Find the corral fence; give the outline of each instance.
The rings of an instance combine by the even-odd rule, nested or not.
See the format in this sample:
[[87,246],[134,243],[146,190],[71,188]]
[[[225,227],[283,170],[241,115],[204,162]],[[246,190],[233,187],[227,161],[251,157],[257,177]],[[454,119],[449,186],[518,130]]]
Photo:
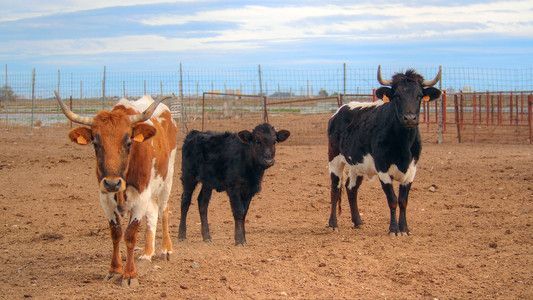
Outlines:
[[[183,134],[192,129],[217,131],[251,129],[260,122],[268,121],[279,129],[289,129],[292,133],[289,143],[302,144],[326,143],[327,122],[339,106],[350,101],[375,102],[374,89],[379,86],[376,79],[377,68],[348,68],[345,63],[341,68],[317,70],[271,70],[258,68],[212,71],[187,70],[183,71],[180,64],[179,70],[166,72],[107,72],[104,66],[103,72],[89,73],[69,73],[63,72],[39,73],[34,70],[30,73],[8,73],[7,68],[4,77],[0,79],[4,84],[0,92],[0,128],[25,127],[31,132],[38,126],[70,126],[57,104],[52,91],[58,90],[64,101],[68,103],[73,111],[81,115],[93,115],[103,109],[109,109],[121,98],[136,99],[145,94],[150,94],[155,98],[163,94],[176,94],[175,98],[167,102],[175,119],[180,122]],[[438,86],[444,93],[440,100],[423,104],[419,124],[423,139],[441,142],[474,142],[527,144],[532,142],[531,108],[533,85],[529,79],[533,74],[532,68],[515,69],[443,68],[443,74]],[[414,68],[426,78],[433,78],[438,71],[438,66],[430,68]],[[385,68],[381,69],[383,77],[390,77],[396,72],[403,72],[405,68]]]

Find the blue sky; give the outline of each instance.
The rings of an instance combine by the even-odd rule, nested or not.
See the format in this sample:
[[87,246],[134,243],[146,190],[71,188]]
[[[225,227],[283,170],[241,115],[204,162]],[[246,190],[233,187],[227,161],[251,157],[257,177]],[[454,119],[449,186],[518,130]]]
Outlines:
[[10,72],[28,72],[34,67],[40,71],[101,71],[104,64],[109,71],[164,71],[177,69],[180,62],[187,68],[212,69],[261,66],[286,69],[339,67],[343,62],[350,66],[374,67],[380,64],[385,66],[432,67],[439,65],[455,67],[518,68],[532,66],[533,52],[533,1],[516,1],[438,0],[390,2],[377,0],[371,1],[222,1],[78,0],[35,1],[31,0],[0,0],[2,11],[0,18],[0,64],[7,64]]

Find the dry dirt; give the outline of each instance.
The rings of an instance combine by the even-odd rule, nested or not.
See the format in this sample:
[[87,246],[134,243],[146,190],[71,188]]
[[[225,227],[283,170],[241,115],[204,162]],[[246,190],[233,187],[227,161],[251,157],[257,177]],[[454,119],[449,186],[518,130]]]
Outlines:
[[[193,201],[188,222],[188,241],[177,243],[179,218],[180,172],[181,159],[177,159],[174,186],[171,198],[171,233],[175,251],[169,262],[154,257],[153,263],[138,266],[140,287],[126,289],[117,284],[102,281],[110,265],[111,244],[107,222],[97,198],[93,149],[71,144],[66,137],[68,129],[41,129],[28,136],[27,130],[3,130],[0,134],[0,296],[10,299],[32,298],[39,299],[323,299],[533,299],[533,145],[446,144],[438,145],[426,138],[417,176],[411,191],[407,217],[413,236],[392,238],[388,236],[389,211],[378,181],[365,181],[360,190],[360,208],[364,226],[354,230],[350,220],[348,203],[344,194],[338,231],[326,227],[329,215],[329,182],[326,145],[296,145],[289,143],[278,145],[275,165],[266,172],[262,191],[253,199],[247,220],[247,247],[233,247],[233,219],[226,193],[214,193],[208,210],[213,244],[204,243],[201,238],[197,203]],[[161,250],[159,229],[156,251]],[[144,235],[140,234],[138,243],[142,248]]]

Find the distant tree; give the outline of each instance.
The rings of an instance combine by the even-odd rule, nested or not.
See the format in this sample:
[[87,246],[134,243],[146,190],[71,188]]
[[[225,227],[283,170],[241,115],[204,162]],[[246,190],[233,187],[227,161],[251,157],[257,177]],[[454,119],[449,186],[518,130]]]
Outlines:
[[295,95],[291,92],[275,92],[273,93],[269,96],[273,98],[276,97],[285,98],[289,97],[293,97]]
[[16,99],[15,95],[11,87],[7,85],[4,85],[4,86],[0,88],[0,103],[7,101],[8,102],[14,102]]
[[319,93],[318,91],[318,96],[321,97],[328,97],[329,95],[326,90],[322,89],[320,89]]

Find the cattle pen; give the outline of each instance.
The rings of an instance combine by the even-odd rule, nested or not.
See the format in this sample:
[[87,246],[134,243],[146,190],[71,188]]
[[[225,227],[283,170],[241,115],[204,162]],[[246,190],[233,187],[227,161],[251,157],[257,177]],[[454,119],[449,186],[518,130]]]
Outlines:
[[[515,76],[503,71],[510,80],[489,81],[490,87],[477,84],[490,76],[474,72],[475,78],[461,77],[461,83],[452,85],[453,69],[444,68],[442,87],[445,97],[421,108],[419,127],[424,144],[409,198],[409,223],[412,236],[388,237],[387,230],[390,215],[379,181],[364,180],[358,191],[358,203],[363,226],[353,229],[346,193],[342,195],[343,214],[338,216],[338,230],[327,228],[331,208],[328,163],[327,122],[339,106],[350,101],[374,102],[373,89],[378,87],[375,68],[360,71],[346,68],[346,88],[343,69],[319,73],[321,80],[313,80],[311,73],[263,71],[261,79],[238,76],[239,80],[216,81],[217,73],[202,73],[206,80],[179,80],[179,74],[172,73],[168,80],[165,74],[106,74],[105,97],[102,93],[102,74],[95,74],[96,81],[83,78],[83,91],[80,96],[80,78],[61,73],[58,87],[57,73],[47,77],[37,73],[32,97],[31,84],[10,75],[8,83],[15,96],[0,104],[0,257],[0,294],[7,299],[35,298],[42,299],[380,299],[533,299],[531,232],[533,224],[533,155],[531,143],[531,85],[523,79],[532,77],[526,72]],[[203,242],[200,214],[191,212],[188,217],[187,241],[179,242],[182,151],[182,142],[178,141],[172,190],[169,200],[169,231],[174,251],[168,261],[156,255],[151,262],[136,263],[139,287],[123,288],[117,282],[105,282],[111,251],[109,226],[99,200],[95,184],[97,169],[94,149],[70,143],[68,136],[71,125],[61,112],[52,92],[57,89],[76,114],[93,117],[100,109],[108,109],[123,96],[134,100],[144,94],[176,94],[167,104],[178,122],[178,139],[182,140],[186,131],[198,129],[221,131],[252,130],[257,124],[266,120],[278,129],[291,130],[290,138],[276,146],[276,162],[265,174],[260,191],[251,203],[246,220],[247,247],[234,247],[235,226],[228,196],[224,193],[213,193],[209,205],[211,243]],[[303,77],[291,89],[282,82]],[[417,69],[424,74],[435,75],[435,68]],[[148,238],[140,233],[137,243],[143,245]],[[163,244],[156,242],[155,251],[161,253]],[[138,230],[144,233],[147,224],[143,221]],[[143,254],[141,249],[134,249],[135,258]],[[197,201],[192,201],[191,209],[198,209]],[[439,145],[439,126],[444,133]],[[279,87],[272,79],[275,75],[280,81]],[[162,237],[162,231],[157,231],[156,241]],[[325,80],[340,75],[341,80]]]

